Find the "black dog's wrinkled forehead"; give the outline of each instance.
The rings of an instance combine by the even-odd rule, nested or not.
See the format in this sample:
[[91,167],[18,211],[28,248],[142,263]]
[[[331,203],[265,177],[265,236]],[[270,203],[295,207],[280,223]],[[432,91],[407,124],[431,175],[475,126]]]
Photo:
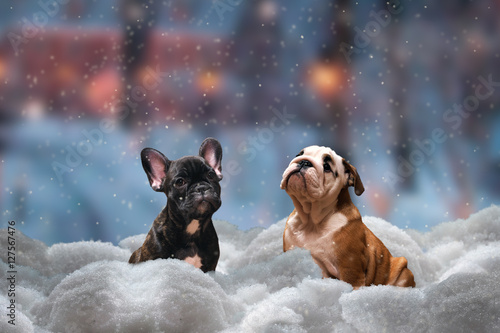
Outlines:
[[171,176],[178,176],[201,175],[213,168],[207,163],[205,159],[199,156],[186,156],[174,161],[168,171]]

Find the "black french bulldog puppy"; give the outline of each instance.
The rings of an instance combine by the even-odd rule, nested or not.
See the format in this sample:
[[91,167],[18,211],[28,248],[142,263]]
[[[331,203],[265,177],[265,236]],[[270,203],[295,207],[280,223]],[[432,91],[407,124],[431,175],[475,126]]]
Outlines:
[[219,183],[222,178],[221,168],[222,148],[219,142],[212,138],[207,138],[202,143],[199,152],[199,156],[186,156],[172,162],[160,152],[151,148],[145,148],[141,153],[142,164],[153,190],[166,193],[167,199],[167,205],[155,220],[142,246],[131,255],[128,263],[135,263],[162,258],[175,258],[186,261],[205,272],[215,270],[219,259],[219,247],[218,238],[211,218],[214,212],[218,210],[221,205],[220,193],[221,188]]

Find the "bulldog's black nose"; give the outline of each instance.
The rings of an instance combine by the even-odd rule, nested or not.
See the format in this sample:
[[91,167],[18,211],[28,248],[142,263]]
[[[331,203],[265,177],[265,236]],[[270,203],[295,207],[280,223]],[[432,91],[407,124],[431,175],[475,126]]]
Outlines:
[[302,160],[297,164],[302,168],[308,168],[313,166],[311,162],[307,160]]

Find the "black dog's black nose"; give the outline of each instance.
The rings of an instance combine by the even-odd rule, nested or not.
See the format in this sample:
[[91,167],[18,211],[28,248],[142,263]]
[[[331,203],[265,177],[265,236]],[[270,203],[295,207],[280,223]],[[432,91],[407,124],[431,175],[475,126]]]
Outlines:
[[308,168],[313,166],[311,162],[307,160],[302,160],[297,164],[302,168]]
[[209,186],[205,184],[196,184],[193,190],[198,193],[204,194],[206,192],[210,190],[210,186]]

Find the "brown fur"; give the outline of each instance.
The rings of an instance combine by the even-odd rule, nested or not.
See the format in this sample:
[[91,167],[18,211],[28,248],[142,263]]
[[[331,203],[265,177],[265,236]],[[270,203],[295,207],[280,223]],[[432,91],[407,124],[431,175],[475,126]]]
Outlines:
[[[385,245],[363,224],[359,210],[353,205],[346,187],[340,193],[337,207],[337,211],[342,213],[347,218],[348,223],[333,235],[332,242],[334,250],[336,267],[339,273],[338,276],[333,276],[321,266],[325,277],[337,278],[349,283],[356,288],[363,286],[376,285],[392,285],[404,287],[415,287],[415,283],[413,274],[407,267],[407,260],[403,257],[393,257]],[[291,248],[292,244],[287,244],[285,234],[288,227],[288,220],[283,237],[284,242],[283,247],[285,251]],[[296,209],[289,216],[295,215]]]
[[337,278],[349,283],[355,288],[372,285],[391,285],[405,287],[415,287],[414,275],[407,267],[407,260],[403,257],[393,257],[385,246],[363,223],[359,212],[351,200],[348,188],[354,186],[354,193],[359,196],[364,192],[364,187],[356,168],[327,147],[310,146],[302,150],[290,163],[283,175],[281,186],[290,196],[294,204],[295,208],[288,218],[283,236],[283,248],[285,252],[295,247],[301,247],[310,250],[313,259],[321,269],[324,277]]

